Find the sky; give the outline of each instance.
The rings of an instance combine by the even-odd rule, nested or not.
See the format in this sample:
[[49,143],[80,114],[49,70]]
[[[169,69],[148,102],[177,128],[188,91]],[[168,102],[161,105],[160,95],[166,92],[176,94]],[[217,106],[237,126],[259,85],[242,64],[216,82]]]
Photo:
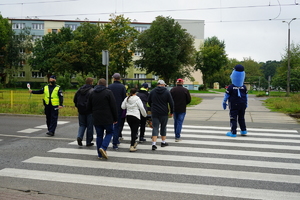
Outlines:
[[[280,61],[285,54],[288,44],[288,27],[290,27],[290,39],[291,43],[300,44],[300,4],[300,0],[150,0],[55,0],[0,0],[0,11],[3,17],[8,18],[24,18],[28,17],[32,18],[62,20],[74,20],[78,18],[81,20],[87,19],[93,21],[109,21],[110,14],[122,15],[127,18],[141,22],[151,23],[158,16],[170,17],[176,19],[205,20],[204,39],[215,36],[224,41],[226,46],[226,52],[229,58],[234,58],[241,61],[245,58],[250,58],[258,62],[265,62],[269,60],[273,60]],[[290,22],[290,25],[282,22],[283,21]],[[294,18],[298,19],[291,21]]]

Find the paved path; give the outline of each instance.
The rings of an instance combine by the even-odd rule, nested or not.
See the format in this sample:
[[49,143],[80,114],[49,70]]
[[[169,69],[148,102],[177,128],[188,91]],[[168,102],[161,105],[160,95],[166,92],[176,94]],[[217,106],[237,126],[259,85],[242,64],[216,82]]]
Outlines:
[[[222,104],[224,93],[219,93],[215,94],[208,93],[204,94],[200,94],[191,94],[197,96],[203,98],[202,103],[192,107],[187,107],[187,114],[186,119],[203,121],[212,122],[229,122],[229,109],[223,110]],[[248,100],[248,107],[246,110],[246,116],[245,114],[246,123],[251,123],[251,122],[255,123],[288,124],[298,124],[297,120],[285,114],[276,112],[272,112],[263,105],[263,101],[267,98],[256,97],[255,95],[249,95]]]

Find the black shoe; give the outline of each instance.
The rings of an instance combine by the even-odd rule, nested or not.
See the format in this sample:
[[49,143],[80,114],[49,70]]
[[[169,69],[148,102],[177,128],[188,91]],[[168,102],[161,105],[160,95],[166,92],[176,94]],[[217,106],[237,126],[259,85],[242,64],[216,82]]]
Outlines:
[[82,141],[83,140],[79,137],[77,137],[77,142],[79,146],[83,146]]
[[92,146],[95,144],[93,143],[89,143],[91,144],[86,144],[87,147]]
[[50,132],[45,133],[49,136],[54,136],[54,133]]
[[161,143],[161,147],[165,147],[170,145],[169,144],[165,142],[166,143]]
[[156,150],[157,148],[157,146],[156,145],[152,145],[152,150]]
[[145,137],[140,137],[139,142],[145,142],[147,140],[143,138]]

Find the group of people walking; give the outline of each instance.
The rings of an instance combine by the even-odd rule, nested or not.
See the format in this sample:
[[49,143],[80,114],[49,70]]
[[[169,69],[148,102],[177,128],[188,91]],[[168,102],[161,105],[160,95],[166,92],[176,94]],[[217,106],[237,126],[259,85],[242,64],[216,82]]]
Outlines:
[[[112,139],[113,149],[117,150],[120,143],[121,132],[123,128],[125,116],[131,130],[130,152],[136,151],[138,142],[136,142],[139,126],[140,130],[139,142],[145,142],[145,127],[147,118],[148,104],[151,110],[152,126],[152,151],[157,149],[156,143],[159,133],[161,137],[161,147],[165,147],[169,145],[166,141],[168,118],[173,116],[174,122],[174,126],[175,142],[181,142],[181,132],[183,123],[186,113],[186,107],[191,101],[191,97],[189,91],[183,87],[183,79],[177,79],[176,86],[169,91],[166,87],[166,83],[162,80],[158,80],[157,86],[148,94],[148,83],[143,83],[139,91],[135,88],[130,89],[129,97],[126,94],[126,87],[120,82],[121,78],[120,73],[115,73],[112,77],[114,82],[107,87],[107,83],[105,79],[101,78],[95,87],[93,87],[93,78],[87,78],[85,84],[75,94],[73,101],[78,110],[79,130],[78,128],[77,142],[79,146],[83,146],[82,141],[86,130],[86,146],[93,146],[93,132],[95,127],[97,137],[96,141],[98,156],[99,159],[108,158],[106,151]],[[223,108],[226,109],[228,100],[230,112],[230,121],[231,131],[225,134],[230,137],[236,137],[237,122],[241,129],[241,135],[245,136],[247,132],[244,115],[248,103],[247,87],[244,85],[245,73],[243,65],[236,65],[230,77],[232,82],[225,93],[223,101]],[[59,109],[63,108],[63,94],[60,86],[56,84],[56,76],[53,75],[49,77],[49,84],[37,91],[33,91],[29,88],[29,93],[38,94],[44,94],[43,102],[45,107],[46,122],[48,130],[47,135],[54,136],[57,125],[58,115]]]
[[[131,131],[130,147],[128,151],[133,152],[137,151],[137,143],[146,141],[145,136],[145,130],[148,110],[151,109],[152,127],[152,150],[157,150],[156,142],[159,133],[161,137],[161,147],[169,146],[166,140],[168,117],[174,115],[175,142],[181,141],[180,136],[183,121],[185,116],[186,106],[190,103],[191,99],[189,91],[183,87],[183,79],[177,79],[177,85],[169,91],[166,87],[164,80],[159,80],[156,87],[149,93],[148,91],[149,87],[147,83],[143,83],[141,89],[131,88],[128,97],[126,94],[126,87],[120,82],[121,78],[120,73],[115,73],[112,77],[114,82],[106,87],[106,79],[100,79],[94,88],[90,90],[90,78],[87,78],[86,85],[82,86],[76,93],[74,97],[74,101],[75,105],[78,109],[79,115],[79,127],[77,139],[78,145],[82,146],[83,134],[85,129],[87,130],[86,141],[87,146],[93,145],[91,137],[93,133],[88,131],[90,124],[88,119],[92,118],[97,136],[96,143],[98,156],[99,160],[103,158],[108,159],[107,150],[111,141],[114,150],[117,150],[122,136],[121,132],[124,122],[124,114]],[[86,112],[82,112],[81,106],[85,106]],[[137,134],[140,127],[140,133],[138,138]],[[85,100],[81,97],[85,94]]]

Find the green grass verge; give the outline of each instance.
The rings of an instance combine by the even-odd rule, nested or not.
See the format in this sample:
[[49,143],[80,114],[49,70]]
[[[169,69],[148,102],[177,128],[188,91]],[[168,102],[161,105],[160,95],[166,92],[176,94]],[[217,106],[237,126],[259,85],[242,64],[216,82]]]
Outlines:
[[300,94],[294,94],[289,97],[272,97],[265,100],[264,101],[265,106],[273,111],[282,112],[287,114],[291,114],[300,113]]
[[[29,94],[27,89],[20,89],[10,90],[0,90],[0,113],[22,114],[43,115],[44,113],[44,107],[42,101],[44,95],[33,94]],[[59,116],[76,116],[78,115],[76,107],[74,105],[73,100],[76,90],[68,90],[63,92],[64,98],[64,108],[59,110]],[[192,100],[189,106],[196,105],[201,103],[202,99],[198,97],[193,97],[192,95]]]

